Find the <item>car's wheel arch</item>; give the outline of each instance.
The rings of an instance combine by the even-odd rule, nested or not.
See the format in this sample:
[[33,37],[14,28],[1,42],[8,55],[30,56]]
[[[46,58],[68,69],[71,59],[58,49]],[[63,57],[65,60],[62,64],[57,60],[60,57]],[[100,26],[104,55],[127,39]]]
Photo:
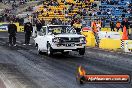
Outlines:
[[[53,55],[53,50],[49,41],[47,41],[47,53],[50,57],[51,56]],[[50,52],[50,54],[48,54],[49,50]]]

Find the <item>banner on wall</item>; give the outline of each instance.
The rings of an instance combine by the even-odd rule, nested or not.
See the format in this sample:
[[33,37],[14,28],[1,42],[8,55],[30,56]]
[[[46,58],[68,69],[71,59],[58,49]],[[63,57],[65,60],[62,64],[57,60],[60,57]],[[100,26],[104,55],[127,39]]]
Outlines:
[[132,40],[124,40],[124,51],[127,52],[132,52]]
[[8,24],[1,24],[0,22],[0,31],[7,31],[8,29]]
[[[10,23],[0,23],[0,31],[8,31],[8,24]],[[17,31],[19,32],[23,32],[24,30],[24,26],[19,26],[19,23],[14,23],[17,27]]]

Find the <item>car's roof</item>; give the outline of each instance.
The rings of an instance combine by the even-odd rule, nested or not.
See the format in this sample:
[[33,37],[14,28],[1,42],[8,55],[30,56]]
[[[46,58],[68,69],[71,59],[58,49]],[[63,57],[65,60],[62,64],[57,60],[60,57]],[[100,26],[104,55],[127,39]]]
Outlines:
[[48,26],[44,26],[42,27],[53,26],[71,26],[69,25],[46,25]]

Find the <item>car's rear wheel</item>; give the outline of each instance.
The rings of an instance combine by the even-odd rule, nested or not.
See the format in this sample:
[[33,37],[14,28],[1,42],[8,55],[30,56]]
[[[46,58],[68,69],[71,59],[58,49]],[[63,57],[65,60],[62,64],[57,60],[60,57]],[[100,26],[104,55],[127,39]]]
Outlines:
[[85,53],[85,48],[81,48],[83,49],[79,49],[79,53],[80,55],[84,55]]
[[53,54],[53,50],[50,44],[48,42],[47,47],[47,52],[48,56],[52,56]]

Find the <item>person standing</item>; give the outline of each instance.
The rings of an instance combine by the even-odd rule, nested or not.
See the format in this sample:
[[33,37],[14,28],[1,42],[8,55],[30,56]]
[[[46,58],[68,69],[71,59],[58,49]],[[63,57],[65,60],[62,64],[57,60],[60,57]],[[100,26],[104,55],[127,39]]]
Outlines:
[[111,19],[110,24],[111,31],[116,31],[114,29],[115,25],[113,21]]
[[96,33],[98,32],[96,24],[97,24],[95,20],[94,20],[91,25],[93,32]]
[[122,21],[121,25],[122,23],[122,28],[125,26],[127,30],[129,36],[130,33],[129,32],[129,26],[130,24],[126,18]]
[[9,46],[13,46],[11,45],[16,46],[16,39],[17,27],[14,23],[13,25],[13,21],[11,21],[8,26],[9,39]]
[[81,31],[82,25],[78,19],[73,25],[73,26],[75,29],[77,33],[77,34],[81,34]]
[[121,26],[121,24],[118,20],[116,23],[116,27],[117,31],[118,32]]
[[104,29],[105,25],[106,19],[104,16],[102,19],[102,26]]
[[74,19],[72,20],[71,21],[71,25],[73,28],[73,25],[75,21]]
[[101,31],[101,21],[99,21],[101,20],[97,21],[96,28],[97,26],[97,31]]
[[93,32],[96,40],[96,45],[99,46],[99,40],[98,33],[96,32],[98,32],[96,24],[97,24],[95,20],[94,20],[91,25],[92,29]]
[[41,34],[40,33],[41,27],[42,29],[42,24],[40,20],[37,20],[36,27],[37,31],[37,35]]
[[25,37],[25,44],[22,45],[31,45],[30,42],[30,38],[33,31],[33,28],[31,23],[30,22],[26,22],[28,23],[25,23],[24,27]]

